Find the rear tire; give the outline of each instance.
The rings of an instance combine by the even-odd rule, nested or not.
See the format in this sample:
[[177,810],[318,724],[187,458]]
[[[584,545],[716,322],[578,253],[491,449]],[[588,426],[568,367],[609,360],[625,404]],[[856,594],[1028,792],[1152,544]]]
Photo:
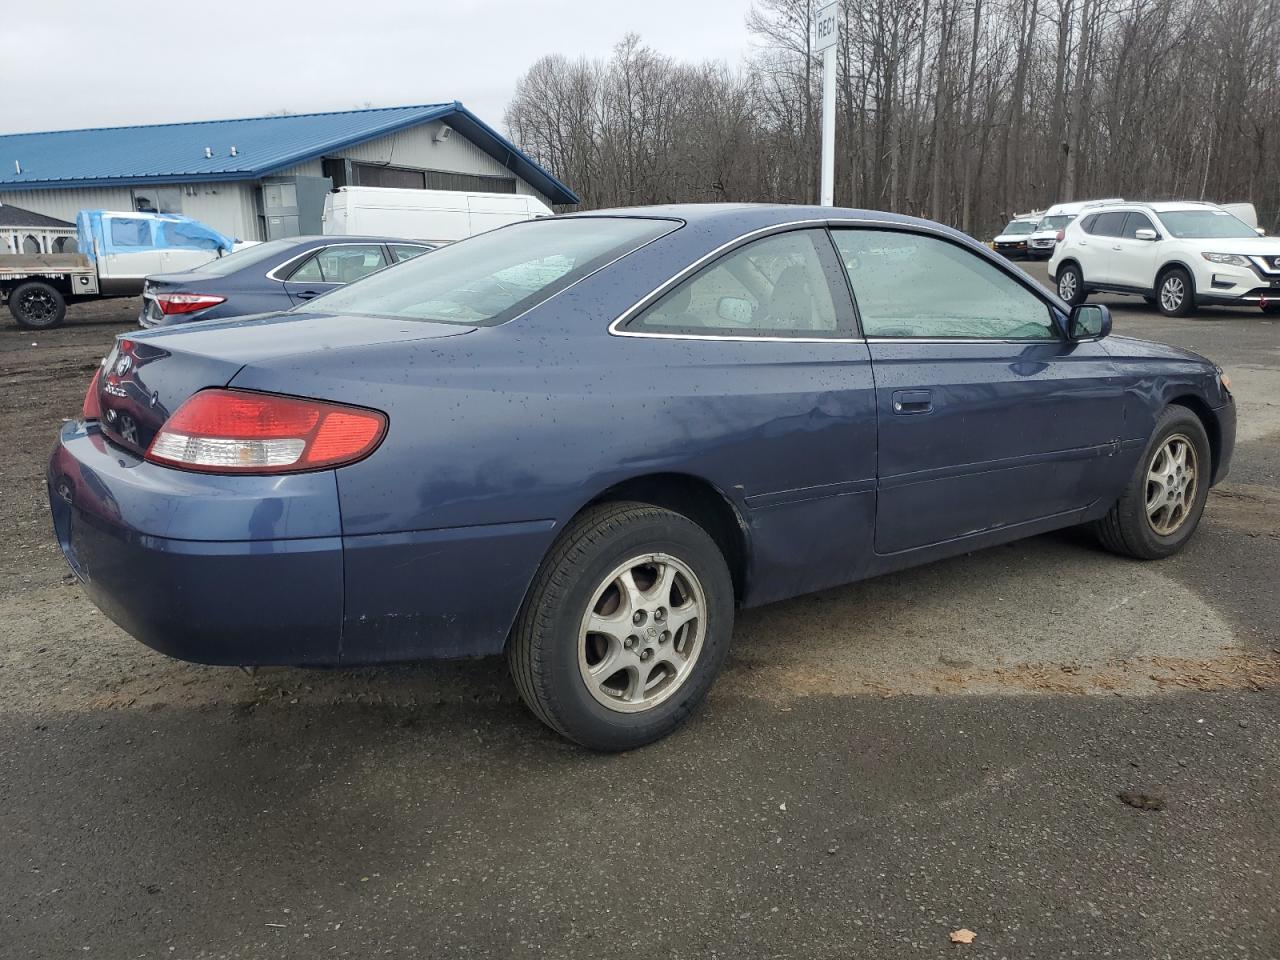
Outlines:
[[1268,303],[1261,306],[1261,309],[1264,314],[1271,315],[1280,314],[1280,303]]
[[1193,281],[1189,273],[1183,267],[1172,267],[1160,275],[1157,281],[1156,296],[1156,304],[1162,315],[1174,317],[1183,317],[1193,312],[1195,308],[1195,294]]
[[644,503],[618,502],[590,508],[568,526],[542,564],[517,619],[507,650],[508,666],[521,697],[542,722],[565,737],[591,749],[611,752],[633,749],[663,737],[681,725],[706,694],[726,658],[733,626],[734,594],[732,578],[721,551],[706,531],[685,516]]
[[50,284],[39,281],[25,281],[15,287],[9,297],[9,310],[21,328],[32,330],[41,330],[55,328],[63,322],[66,312],[66,303],[61,293]]
[[1186,407],[1171,405],[1163,411],[1122,495],[1106,516],[1092,526],[1103,548],[1118,554],[1140,559],[1161,559],[1180,551],[1194,534],[1203,513],[1212,473],[1211,454],[1207,434],[1199,418]]
[[1060,268],[1056,277],[1058,295],[1064,302],[1073,307],[1084,302],[1087,296],[1084,286],[1083,277],[1079,267],[1073,263],[1067,263]]

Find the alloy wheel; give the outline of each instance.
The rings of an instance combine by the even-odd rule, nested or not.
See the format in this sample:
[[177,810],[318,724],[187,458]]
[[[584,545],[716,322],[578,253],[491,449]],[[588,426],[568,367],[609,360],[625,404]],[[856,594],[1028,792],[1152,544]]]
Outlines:
[[1167,277],[1161,286],[1160,299],[1162,307],[1168,312],[1176,312],[1181,306],[1186,294],[1185,285],[1181,277],[1175,273]]
[[1075,274],[1071,271],[1065,271],[1059,279],[1058,284],[1058,290],[1060,298],[1069,303],[1075,296],[1077,288],[1077,283]]
[[680,559],[664,553],[639,555],[620,564],[597,586],[582,620],[577,646],[580,674],[594,700],[614,711],[632,713],[651,709],[672,696],[690,678],[706,637],[707,601],[702,587],[693,571]]
[[1160,536],[1171,536],[1179,530],[1191,514],[1198,490],[1198,458],[1194,444],[1184,434],[1174,434],[1165,440],[1152,458],[1147,475],[1146,490],[1146,512],[1148,521],[1153,531]]
[[36,289],[24,292],[19,303],[19,308],[28,324],[32,326],[42,326],[55,319],[57,312],[57,303],[45,290]]

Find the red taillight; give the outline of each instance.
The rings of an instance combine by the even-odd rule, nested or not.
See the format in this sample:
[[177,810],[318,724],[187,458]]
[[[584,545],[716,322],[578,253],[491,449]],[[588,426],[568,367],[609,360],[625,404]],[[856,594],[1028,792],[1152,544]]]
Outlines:
[[101,405],[98,391],[101,374],[100,366],[95,372],[89,385],[82,407],[82,418],[87,421],[95,421],[101,419]]
[[296,472],[335,467],[362,459],[377,447],[385,433],[388,419],[382,412],[332,403],[229,389],[209,389],[194,394],[165,422],[146,452],[148,461],[200,472],[263,474]]
[[1065,236],[1065,231],[1061,229],[1057,231],[1055,238],[1057,242],[1063,241]]
[[155,300],[161,311],[165,315],[185,314],[195,312],[209,308],[225,302],[226,298],[221,297],[188,293],[155,294]]

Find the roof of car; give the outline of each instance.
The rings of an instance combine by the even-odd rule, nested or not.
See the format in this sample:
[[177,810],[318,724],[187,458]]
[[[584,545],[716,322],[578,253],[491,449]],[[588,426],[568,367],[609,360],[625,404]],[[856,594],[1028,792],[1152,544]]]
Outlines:
[[788,224],[834,220],[848,220],[924,227],[968,240],[967,236],[947,226],[923,219],[884,211],[812,205],[736,203],[687,203],[605,209],[562,214],[561,217],[600,216],[623,216],[679,219],[688,224],[743,232]]
[[1187,210],[1207,210],[1220,209],[1217,204],[1201,201],[1170,200],[1168,201],[1120,201],[1102,204],[1090,208],[1089,213],[1094,213],[1115,208],[1126,210],[1136,208],[1151,210],[1158,213],[1163,212]]

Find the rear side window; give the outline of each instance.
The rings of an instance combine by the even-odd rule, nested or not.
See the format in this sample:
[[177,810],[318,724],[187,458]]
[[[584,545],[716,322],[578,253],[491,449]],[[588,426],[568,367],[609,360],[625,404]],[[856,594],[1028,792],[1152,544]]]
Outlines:
[[381,245],[342,244],[323,249],[308,259],[289,277],[290,281],[300,282],[349,283],[361,278],[387,265]]
[[835,308],[816,242],[826,242],[820,231],[808,230],[780,234],[751,242],[722,257],[669,292],[627,325],[628,329],[655,332],[731,336],[799,336],[835,333],[837,326]]
[[1110,212],[1097,214],[1090,231],[1092,234],[1111,237],[1119,237],[1123,234],[1124,223],[1128,214],[1123,211],[1118,212]]
[[1047,340],[1057,337],[1047,304],[1021,284],[984,259],[960,245],[938,238],[903,232],[854,229],[833,230],[835,242],[853,288],[864,333],[867,337]]
[[109,221],[110,227],[110,241],[112,245],[122,247],[130,246],[143,247],[148,247],[152,246],[151,231],[152,221],[145,219],[129,219],[112,217]]
[[1085,217],[1081,222],[1081,229],[1085,232],[1092,234],[1094,231],[1094,226],[1099,216],[1095,214]]
[[431,247],[409,244],[391,244],[390,248],[396,263],[411,259],[429,251]]

